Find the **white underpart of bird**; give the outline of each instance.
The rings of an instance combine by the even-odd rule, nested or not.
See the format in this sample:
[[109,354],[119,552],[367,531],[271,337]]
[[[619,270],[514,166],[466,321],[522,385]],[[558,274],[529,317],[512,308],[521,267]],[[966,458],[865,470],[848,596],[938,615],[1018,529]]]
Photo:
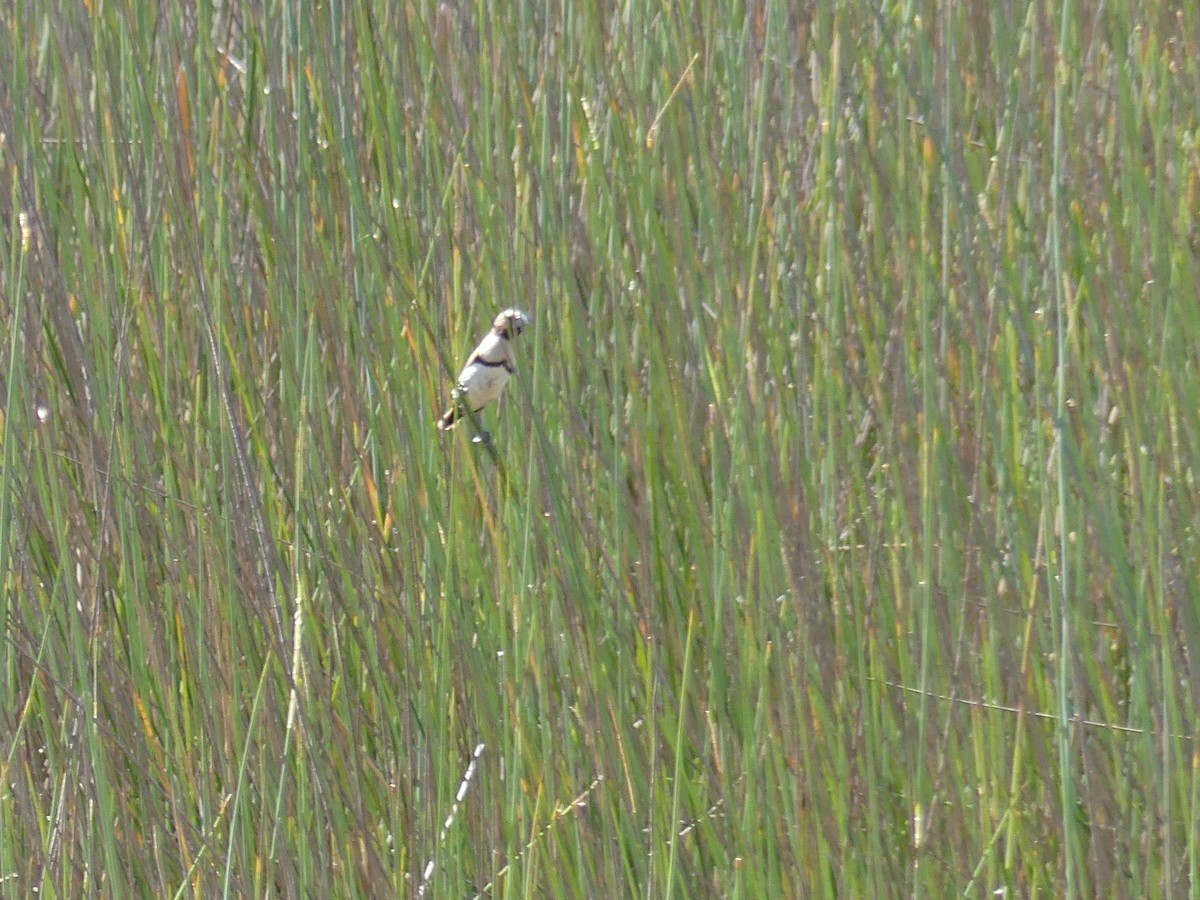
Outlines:
[[510,308],[500,313],[494,321],[492,330],[486,335],[470,356],[459,377],[454,402],[438,422],[438,429],[445,430],[451,428],[466,415],[466,407],[476,414],[498,399],[515,368],[513,361],[512,339],[521,333],[528,324],[528,318],[520,309]]

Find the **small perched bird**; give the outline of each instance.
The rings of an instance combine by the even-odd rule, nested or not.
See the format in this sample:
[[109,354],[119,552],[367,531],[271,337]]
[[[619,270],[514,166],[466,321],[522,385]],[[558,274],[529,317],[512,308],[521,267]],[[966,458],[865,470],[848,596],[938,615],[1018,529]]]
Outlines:
[[440,431],[452,428],[458,420],[466,415],[466,407],[476,413],[498,398],[514,369],[511,339],[520,334],[528,324],[528,317],[520,309],[510,308],[500,313],[494,321],[492,329],[483,339],[470,356],[459,377],[452,404],[437,423]]

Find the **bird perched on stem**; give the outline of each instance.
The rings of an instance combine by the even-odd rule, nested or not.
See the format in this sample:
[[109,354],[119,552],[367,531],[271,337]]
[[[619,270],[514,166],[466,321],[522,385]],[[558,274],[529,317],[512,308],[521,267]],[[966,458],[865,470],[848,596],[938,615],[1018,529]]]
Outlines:
[[[459,377],[451,405],[437,423],[439,431],[451,428],[470,411],[476,413],[499,397],[515,368],[513,361],[512,339],[521,333],[529,323],[528,317],[518,309],[509,307],[497,316],[490,331],[471,354]],[[486,441],[486,432],[481,436]]]

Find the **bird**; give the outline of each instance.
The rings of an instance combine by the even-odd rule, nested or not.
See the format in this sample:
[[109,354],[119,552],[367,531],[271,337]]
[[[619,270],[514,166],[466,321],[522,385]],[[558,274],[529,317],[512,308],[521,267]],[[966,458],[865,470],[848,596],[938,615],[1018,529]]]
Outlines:
[[[459,377],[451,405],[437,423],[438,430],[448,430],[467,414],[466,410],[476,413],[499,397],[515,368],[513,361],[512,339],[521,333],[530,323],[525,313],[514,307],[504,310],[496,316],[491,330],[470,355]],[[486,432],[481,437],[486,440]]]

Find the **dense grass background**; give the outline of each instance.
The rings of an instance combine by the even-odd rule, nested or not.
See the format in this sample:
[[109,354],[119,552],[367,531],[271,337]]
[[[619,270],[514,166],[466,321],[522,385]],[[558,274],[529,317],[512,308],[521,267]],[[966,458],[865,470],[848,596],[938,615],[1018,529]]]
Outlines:
[[[1200,5],[1158,3],[471,3],[175,4],[17,1],[0,9],[0,176],[2,353],[0,891],[4,896],[585,897],[1183,896],[1200,892],[1200,608],[1198,604]],[[507,398],[487,415],[496,453],[432,428],[460,364],[498,309],[513,303],[534,315]]]

